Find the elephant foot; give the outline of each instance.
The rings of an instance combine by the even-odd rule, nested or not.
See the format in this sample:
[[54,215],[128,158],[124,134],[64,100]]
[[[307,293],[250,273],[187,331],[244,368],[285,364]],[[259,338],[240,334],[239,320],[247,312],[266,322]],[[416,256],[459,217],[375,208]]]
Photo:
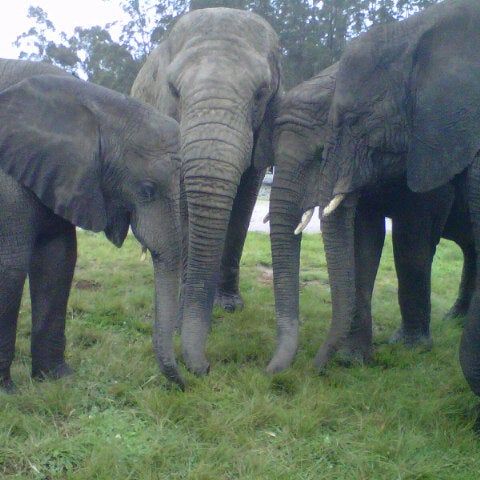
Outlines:
[[74,371],[66,362],[63,362],[53,367],[44,368],[39,365],[32,365],[32,377],[39,380],[52,379],[54,380],[73,375]]
[[444,316],[444,320],[448,321],[463,317],[467,317],[466,316],[468,312],[468,305],[464,305],[466,304],[460,302],[456,302],[451,308]]
[[236,310],[242,310],[244,307],[244,303],[242,298],[239,293],[234,293],[226,292],[221,290],[217,290],[215,297],[215,305],[220,307],[226,311],[230,313],[234,312]]
[[344,367],[359,366],[371,363],[373,355],[373,349],[371,342],[353,337],[352,337],[336,344],[325,342],[319,350],[314,360],[314,366],[320,374],[324,374],[328,363],[332,361]]
[[419,332],[405,332],[403,328],[399,328],[392,336],[389,341],[389,344],[397,344],[401,343],[410,348],[420,348],[425,351],[431,350],[433,346],[433,341],[429,333]]
[[372,352],[371,348],[363,346],[353,344],[353,346],[347,343],[341,346],[334,357],[334,361],[339,364],[346,367],[357,366],[361,366],[372,362]]

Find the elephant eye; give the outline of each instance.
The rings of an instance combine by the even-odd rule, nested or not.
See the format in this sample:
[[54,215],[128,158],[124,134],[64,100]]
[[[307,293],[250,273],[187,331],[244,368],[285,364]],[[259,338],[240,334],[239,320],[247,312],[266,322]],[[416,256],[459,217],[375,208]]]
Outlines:
[[256,102],[260,102],[268,92],[268,85],[265,83],[260,86],[260,87],[256,92],[254,97]]
[[143,201],[145,202],[149,202],[154,200],[155,196],[156,188],[154,183],[149,181],[145,181],[141,183],[140,188],[140,195]]
[[180,97],[179,96],[179,93],[177,89],[173,84],[174,83],[168,82],[168,86],[171,94],[176,98]]

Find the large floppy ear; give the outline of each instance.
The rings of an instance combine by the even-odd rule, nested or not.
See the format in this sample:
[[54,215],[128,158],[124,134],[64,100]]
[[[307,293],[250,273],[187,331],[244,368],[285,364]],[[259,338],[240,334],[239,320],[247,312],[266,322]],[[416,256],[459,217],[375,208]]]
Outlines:
[[270,166],[273,166],[274,161],[273,146],[273,131],[278,99],[277,100],[277,95],[274,95],[267,104],[263,120],[255,135],[253,157],[253,164],[256,170],[262,170]]
[[320,195],[321,178],[322,170],[322,157],[323,147],[317,146],[307,166],[305,173],[305,190],[301,206],[302,212],[320,205],[321,198]]
[[136,98],[157,108],[160,112],[179,121],[177,107],[178,99],[175,92],[170,87],[168,76],[168,70],[171,60],[170,43],[168,39],[161,42],[151,53],[140,70],[133,84],[131,91],[131,95]]
[[34,193],[43,204],[65,219],[82,228],[95,231],[101,231],[105,229],[107,221],[105,205],[101,187],[100,137],[98,124],[92,112],[78,101],[71,87],[64,82],[81,82],[67,77],[44,75],[24,80],[0,93],[0,168]]
[[410,139],[407,157],[407,179],[409,187],[415,192],[425,192],[446,183],[470,164],[480,148],[480,35],[477,23],[470,29],[468,19],[464,18],[460,21],[444,22],[423,35],[413,56],[413,68],[410,87],[411,103],[408,114],[410,125]]
[[278,56],[272,54],[269,58],[270,67],[274,84],[274,92],[272,96],[269,100],[266,106],[263,120],[255,135],[254,141],[253,162],[254,167],[258,170],[262,170],[274,164],[273,139],[274,124],[278,113],[282,94],[281,73]]
[[130,213],[121,205],[116,204],[114,201],[109,202],[108,199],[106,203],[107,207],[107,224],[104,231],[107,239],[113,243],[116,247],[120,248],[123,244],[129,230],[130,224]]

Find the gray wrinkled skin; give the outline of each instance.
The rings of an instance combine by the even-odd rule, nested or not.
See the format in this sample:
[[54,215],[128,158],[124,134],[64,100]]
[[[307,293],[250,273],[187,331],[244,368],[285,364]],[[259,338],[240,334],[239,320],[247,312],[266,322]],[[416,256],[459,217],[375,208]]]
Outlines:
[[[453,190],[442,188],[431,194],[417,194],[408,190],[405,179],[401,178],[382,187],[364,191],[359,199],[355,220],[356,314],[350,333],[343,343],[341,359],[346,362],[370,360],[372,349],[371,296],[385,235],[385,216],[392,217],[395,263],[399,281],[399,299],[402,315],[402,326],[392,339],[410,344],[431,344],[429,329],[430,315],[430,272],[433,255],[452,203]],[[270,218],[278,340],[276,352],[268,367],[268,371],[277,372],[287,368],[293,360],[298,344],[298,311],[300,238],[293,234],[303,211],[319,204],[319,187],[321,183],[321,157],[329,132],[327,120],[334,92],[337,63],[311,79],[297,86],[284,96],[279,106],[274,132],[275,175],[270,200]],[[475,281],[475,259],[473,234],[462,195],[458,194],[442,235],[456,242],[464,253],[464,272],[458,298],[448,315],[455,316],[466,314],[472,295],[472,287]]]
[[217,302],[230,311],[242,304],[238,289],[239,262],[253,207],[265,169],[272,162],[271,131],[277,97],[280,88],[279,45],[277,35],[262,18],[249,12],[224,8],[195,10],[179,20],[159,47],[154,50],[139,73],[132,89],[132,95],[151,104],[179,121],[181,133],[182,179],[182,199],[181,206],[184,243],[184,269],[182,295],[182,339],[184,358],[189,369],[198,374],[208,373],[209,365],[204,353],[216,288]]
[[[354,200],[362,189],[381,184],[401,172],[406,176],[409,188],[416,192],[430,192],[437,188],[447,188],[452,181],[467,200],[477,250],[480,243],[480,166],[477,159],[480,146],[480,3],[476,0],[447,0],[401,22],[374,28],[351,43],[339,64],[336,87],[329,116],[332,130],[328,140],[319,203],[324,207],[336,194],[347,194],[347,201],[329,218],[327,232],[324,236],[332,288],[333,316],[331,334],[317,356],[317,366],[323,367],[348,334],[355,316],[355,254],[353,234],[355,213]],[[460,347],[460,359],[463,371],[473,391],[480,395],[480,301],[478,287],[475,287]],[[338,241],[339,234],[346,234],[346,240]]]
[[150,106],[107,89],[77,79],[50,65],[24,61],[0,60],[0,387],[11,392],[14,386],[9,372],[14,353],[17,316],[25,278],[29,275],[32,306],[32,376],[57,378],[72,373],[64,359],[65,341],[65,315],[76,259],[76,226],[95,231],[103,231],[115,245],[121,246],[130,226],[137,238],[152,254],[156,284],[156,312],[154,342],[161,370],[170,378],[182,385],[173,354],[172,337],[178,310],[178,282],[180,262],[180,237],[175,205],[178,201],[178,162],[179,134],[177,122],[159,113]]

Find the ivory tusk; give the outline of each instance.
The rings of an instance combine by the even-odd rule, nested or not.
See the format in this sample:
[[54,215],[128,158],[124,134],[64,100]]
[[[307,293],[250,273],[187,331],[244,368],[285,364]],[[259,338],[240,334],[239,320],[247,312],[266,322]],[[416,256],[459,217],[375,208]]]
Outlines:
[[263,220],[264,225],[265,224],[269,222],[270,220],[270,213],[267,213]]
[[142,251],[140,259],[140,261],[144,262],[146,260],[147,252],[147,248],[143,246],[142,247],[141,251]]
[[322,216],[326,217],[333,213],[338,207],[345,198],[345,194],[339,194],[334,197],[323,211]]
[[294,232],[295,236],[301,233],[307,226],[311,220],[313,216],[314,212],[314,208],[307,210],[302,216],[301,222],[299,223]]

